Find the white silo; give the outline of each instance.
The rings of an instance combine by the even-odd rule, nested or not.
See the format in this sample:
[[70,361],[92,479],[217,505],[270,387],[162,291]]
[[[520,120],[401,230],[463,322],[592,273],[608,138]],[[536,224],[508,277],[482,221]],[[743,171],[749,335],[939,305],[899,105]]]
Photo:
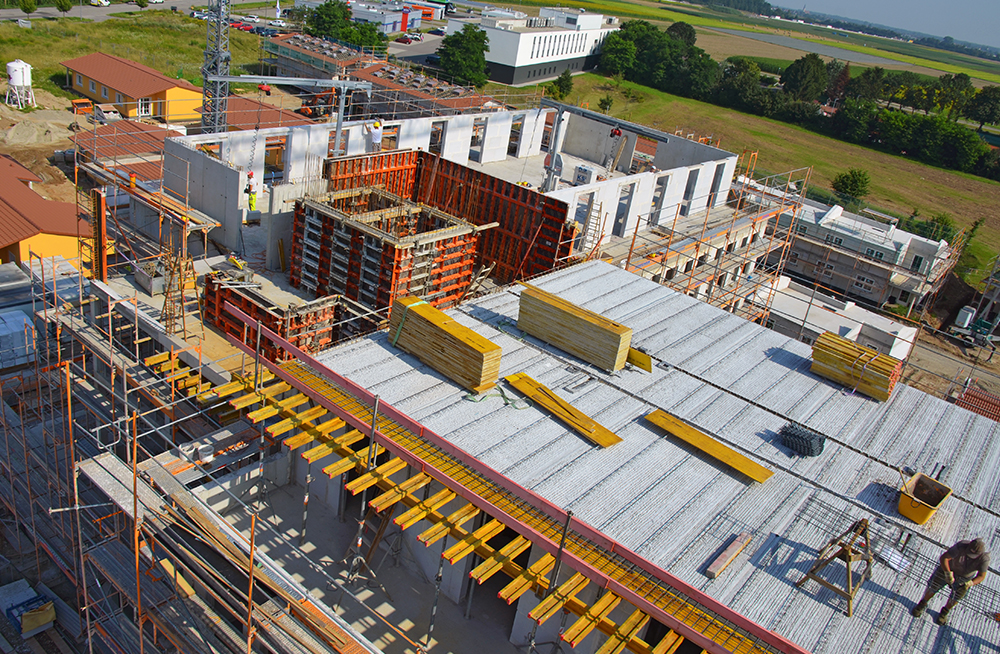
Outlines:
[[31,66],[19,59],[7,63],[8,86],[5,103],[20,108],[36,105],[32,87]]

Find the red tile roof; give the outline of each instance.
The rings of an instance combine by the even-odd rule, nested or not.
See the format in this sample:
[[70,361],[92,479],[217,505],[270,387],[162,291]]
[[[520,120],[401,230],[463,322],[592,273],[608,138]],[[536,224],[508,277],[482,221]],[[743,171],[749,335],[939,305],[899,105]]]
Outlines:
[[[491,97],[482,95],[477,93],[458,97],[440,97],[426,91],[402,84],[377,73],[392,67],[384,63],[379,63],[350,73],[351,78],[361,81],[367,81],[372,83],[374,87],[405,93],[415,100],[437,108],[454,110],[479,109],[491,106],[502,106],[501,102]],[[463,88],[455,86],[449,88]]]
[[26,185],[25,181],[42,182],[39,178],[8,155],[0,155],[0,247],[6,247],[41,233],[68,236],[75,236],[88,233],[89,227],[85,221],[78,221],[74,204],[47,200]]
[[272,105],[255,100],[239,96],[230,96],[227,101],[227,124],[230,130],[253,130],[259,126],[261,129],[314,124],[312,121],[293,111],[286,109],[281,109]]
[[180,136],[180,133],[161,126],[125,120],[121,120],[100,126],[93,130],[79,133],[70,138],[83,155],[90,160],[126,157],[162,153],[165,137]]
[[86,56],[62,62],[63,66],[75,73],[79,73],[129,97],[136,98],[148,97],[171,88],[178,87],[199,92],[202,90],[183,79],[173,79],[151,68],[129,60],[99,52],[96,52]]

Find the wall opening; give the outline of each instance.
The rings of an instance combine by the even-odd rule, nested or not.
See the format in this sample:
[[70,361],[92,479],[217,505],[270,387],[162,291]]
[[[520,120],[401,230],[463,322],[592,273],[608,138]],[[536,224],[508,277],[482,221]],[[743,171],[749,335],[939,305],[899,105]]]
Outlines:
[[661,175],[655,182],[654,190],[651,207],[649,222],[651,226],[657,226],[661,224],[663,207],[666,194],[666,190],[669,183],[670,175]]
[[620,191],[613,230],[613,236],[623,237],[625,233],[635,187],[635,183],[620,186]]
[[694,169],[689,172],[680,209],[680,214],[683,216],[687,216],[698,180],[700,169]]

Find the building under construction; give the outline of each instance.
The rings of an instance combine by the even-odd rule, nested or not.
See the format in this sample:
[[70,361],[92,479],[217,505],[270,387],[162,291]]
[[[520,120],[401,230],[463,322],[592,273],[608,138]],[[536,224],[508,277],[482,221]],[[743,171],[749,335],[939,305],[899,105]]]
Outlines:
[[[753,323],[764,315],[739,303],[771,276],[761,263],[789,243],[775,216],[797,212],[808,171],[753,181],[752,162],[708,144],[556,104],[538,109],[398,122],[397,150],[369,153],[363,125],[343,124],[344,156],[331,156],[333,127],[320,125],[165,139],[161,183],[131,182],[112,157],[86,161],[89,175],[116,189],[80,195],[93,227],[78,261],[33,258],[22,267],[32,293],[0,382],[3,405],[0,503],[11,565],[55,605],[57,625],[82,651],[284,653],[546,651],[616,653],[981,652],[997,640],[1000,584],[993,572],[954,610],[947,628],[909,615],[945,546],[978,535],[995,551],[999,423],[900,384],[881,402],[810,373],[810,347]],[[433,324],[500,351],[494,389],[473,394],[415,353],[399,348],[401,330],[418,328],[413,307],[385,330],[391,303],[411,294],[443,309]],[[610,372],[518,325],[525,278],[534,289],[629,332],[628,363]],[[258,213],[271,267],[225,251],[247,237],[246,172],[269,181]],[[950,492],[916,520],[898,488],[904,466],[946,485]],[[553,316],[549,327],[585,350],[597,341]],[[797,451],[780,435],[792,428],[812,435],[819,451]],[[418,338],[453,362],[466,362],[431,329]],[[268,175],[267,148],[281,149],[282,176]]]

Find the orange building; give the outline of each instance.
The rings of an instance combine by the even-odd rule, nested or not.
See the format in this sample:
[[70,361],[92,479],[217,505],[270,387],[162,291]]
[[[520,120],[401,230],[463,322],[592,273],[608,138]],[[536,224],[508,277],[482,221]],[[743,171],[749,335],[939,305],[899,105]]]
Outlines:
[[24,261],[29,258],[29,251],[44,257],[61,256],[69,260],[78,257],[78,234],[88,235],[90,230],[88,222],[77,219],[75,204],[48,200],[32,189],[32,184],[43,180],[8,155],[0,155],[0,257],[3,263]]
[[62,62],[67,71],[67,85],[80,94],[98,103],[110,103],[115,105],[124,118],[156,117],[168,122],[191,122],[200,120],[200,115],[197,111],[202,105],[202,90],[184,79],[173,79],[153,69],[129,60],[97,52],[79,58]]

